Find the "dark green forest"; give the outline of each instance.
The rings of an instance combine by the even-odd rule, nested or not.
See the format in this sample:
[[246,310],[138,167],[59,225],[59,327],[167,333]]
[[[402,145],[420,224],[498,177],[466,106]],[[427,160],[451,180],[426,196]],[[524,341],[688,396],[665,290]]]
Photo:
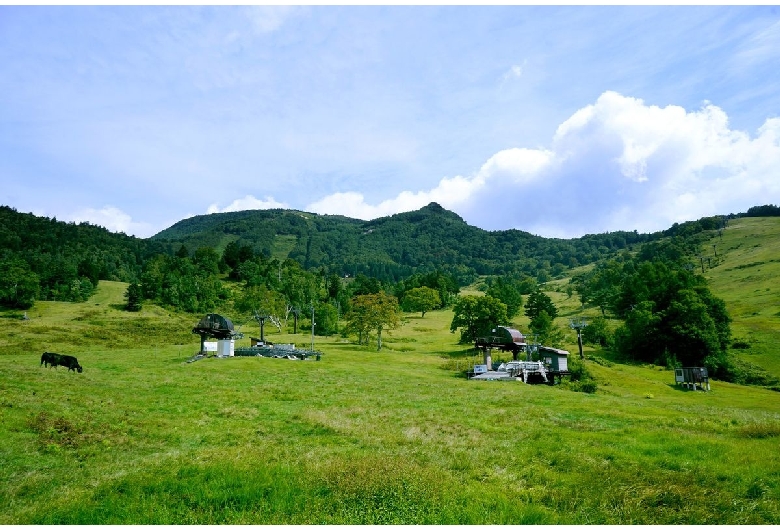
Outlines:
[[87,223],[75,224],[19,212],[7,206],[0,206],[0,306],[27,309],[37,300],[83,301],[89,297],[100,280],[132,281],[137,279],[146,261],[158,254],[170,254],[173,248],[172,244],[164,241],[148,240],[110,232],[104,228]]
[[294,259],[308,270],[323,268],[341,276],[363,274],[387,282],[398,282],[414,273],[438,270],[454,275],[461,285],[471,284],[479,275],[528,275],[543,281],[560,275],[570,268],[594,262],[640,243],[663,237],[662,233],[652,235],[624,232],[585,236],[569,240],[545,238],[517,230],[487,231],[469,225],[456,214],[432,203],[418,211],[402,213],[369,221],[360,221],[339,216],[320,215],[287,210],[244,211],[193,217],[180,222],[154,236],[153,240],[164,240],[183,244],[190,248],[209,246],[221,251],[232,241],[248,246],[256,253],[269,257]]

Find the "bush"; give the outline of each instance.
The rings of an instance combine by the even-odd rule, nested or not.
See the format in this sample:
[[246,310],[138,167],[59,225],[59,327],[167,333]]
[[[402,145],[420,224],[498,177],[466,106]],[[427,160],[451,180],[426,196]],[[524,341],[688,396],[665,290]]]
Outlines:
[[718,378],[738,384],[771,387],[780,384],[780,379],[770,373],[761,367],[749,362],[741,360],[730,359],[723,373],[717,374]]
[[597,383],[591,379],[586,381],[579,381],[574,383],[571,387],[573,391],[578,392],[582,392],[592,394],[596,392],[597,388]]
[[598,345],[602,347],[610,347],[613,343],[613,333],[609,328],[606,319],[600,316],[593,319],[582,331],[582,341],[588,344]]

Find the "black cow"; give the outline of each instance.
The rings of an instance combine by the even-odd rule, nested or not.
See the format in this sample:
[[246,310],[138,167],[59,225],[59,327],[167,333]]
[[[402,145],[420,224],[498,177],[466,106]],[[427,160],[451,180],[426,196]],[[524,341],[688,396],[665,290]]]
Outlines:
[[80,365],[75,357],[67,355],[62,355],[60,360],[59,364],[68,368],[69,371],[72,370],[76,371],[81,374],[83,370],[81,365]]
[[69,371],[73,370],[82,373],[83,369],[75,357],[68,355],[64,355],[46,352],[42,356],[42,363],[48,362],[50,366],[54,366],[55,368],[59,365],[67,367]]
[[44,352],[41,357],[41,364],[49,367],[54,366],[56,367],[60,363],[61,355],[56,353]]

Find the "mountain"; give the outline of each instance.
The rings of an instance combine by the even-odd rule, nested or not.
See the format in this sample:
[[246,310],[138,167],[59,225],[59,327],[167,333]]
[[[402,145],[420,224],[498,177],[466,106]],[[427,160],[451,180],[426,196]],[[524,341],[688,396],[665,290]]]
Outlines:
[[196,216],[181,221],[153,236],[152,240],[185,245],[190,251],[206,245],[221,251],[230,241],[235,241],[267,256],[282,259],[290,258],[300,262],[306,268],[324,268],[341,275],[362,273],[385,280],[398,280],[414,272],[436,269],[446,270],[465,280],[479,274],[501,274],[558,275],[568,268],[593,262],[630,246],[654,238],[648,235],[626,232],[592,235],[570,240],[542,238],[519,230],[487,231],[467,224],[461,217],[433,202],[419,210],[366,221],[352,219],[342,216],[322,215],[293,210],[254,210]]
[[0,206],[0,304],[12,307],[28,307],[34,299],[79,301],[88,298],[100,280],[132,281],[140,274],[144,261],[158,253],[171,254],[173,250],[170,243],[163,241],[153,241],[110,232],[104,228],[86,223],[75,224],[19,212],[9,206]]

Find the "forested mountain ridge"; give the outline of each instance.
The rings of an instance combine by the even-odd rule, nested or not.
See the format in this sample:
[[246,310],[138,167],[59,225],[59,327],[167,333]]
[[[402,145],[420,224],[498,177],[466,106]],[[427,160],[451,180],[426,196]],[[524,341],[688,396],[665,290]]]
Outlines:
[[[341,277],[364,275],[392,285],[415,274],[442,273],[452,276],[461,285],[469,284],[479,275],[506,275],[518,279],[530,277],[542,282],[565,273],[567,269],[613,256],[623,249],[636,249],[636,245],[669,236],[686,236],[721,227],[725,218],[718,216],[674,225],[667,230],[650,234],[619,232],[585,236],[572,240],[548,239],[517,230],[487,231],[469,225],[456,214],[432,203],[422,209],[367,221],[288,210],[256,210],[198,216],[183,220],[149,239],[137,238],[86,223],[75,224],[18,212],[9,206],[0,206],[0,305],[18,308],[28,307],[36,300],[78,301],[88,298],[99,280],[138,281],[144,271],[155,265],[158,256],[173,256],[175,252],[194,256],[203,248],[217,255],[199,254],[208,261],[219,260],[228,245],[283,262],[289,257],[304,269]],[[780,211],[776,206],[756,206],[741,214],[727,217],[776,216]]]
[[469,225],[456,214],[432,203],[422,209],[367,221],[356,220],[341,216],[321,215],[291,210],[255,210],[198,216],[183,220],[153,236],[152,240],[166,240],[192,249],[209,245],[220,251],[231,241],[235,241],[269,257],[294,259],[307,269],[323,267],[340,275],[361,273],[389,281],[397,281],[417,271],[439,269],[455,274],[464,283],[480,274],[521,274],[544,277],[559,275],[568,268],[593,262],[635,244],[655,239],[656,235],[621,232],[586,236],[569,240],[544,238],[518,230],[488,231]]
[[0,206],[0,304],[12,307],[28,307],[36,299],[49,300],[78,301],[88,299],[99,280],[133,281],[139,275],[146,260],[155,255],[172,253],[172,244],[164,241],[155,241],[114,233],[102,227],[84,223],[76,224],[59,221],[55,218],[40,217],[30,213],[21,213],[8,206]]

